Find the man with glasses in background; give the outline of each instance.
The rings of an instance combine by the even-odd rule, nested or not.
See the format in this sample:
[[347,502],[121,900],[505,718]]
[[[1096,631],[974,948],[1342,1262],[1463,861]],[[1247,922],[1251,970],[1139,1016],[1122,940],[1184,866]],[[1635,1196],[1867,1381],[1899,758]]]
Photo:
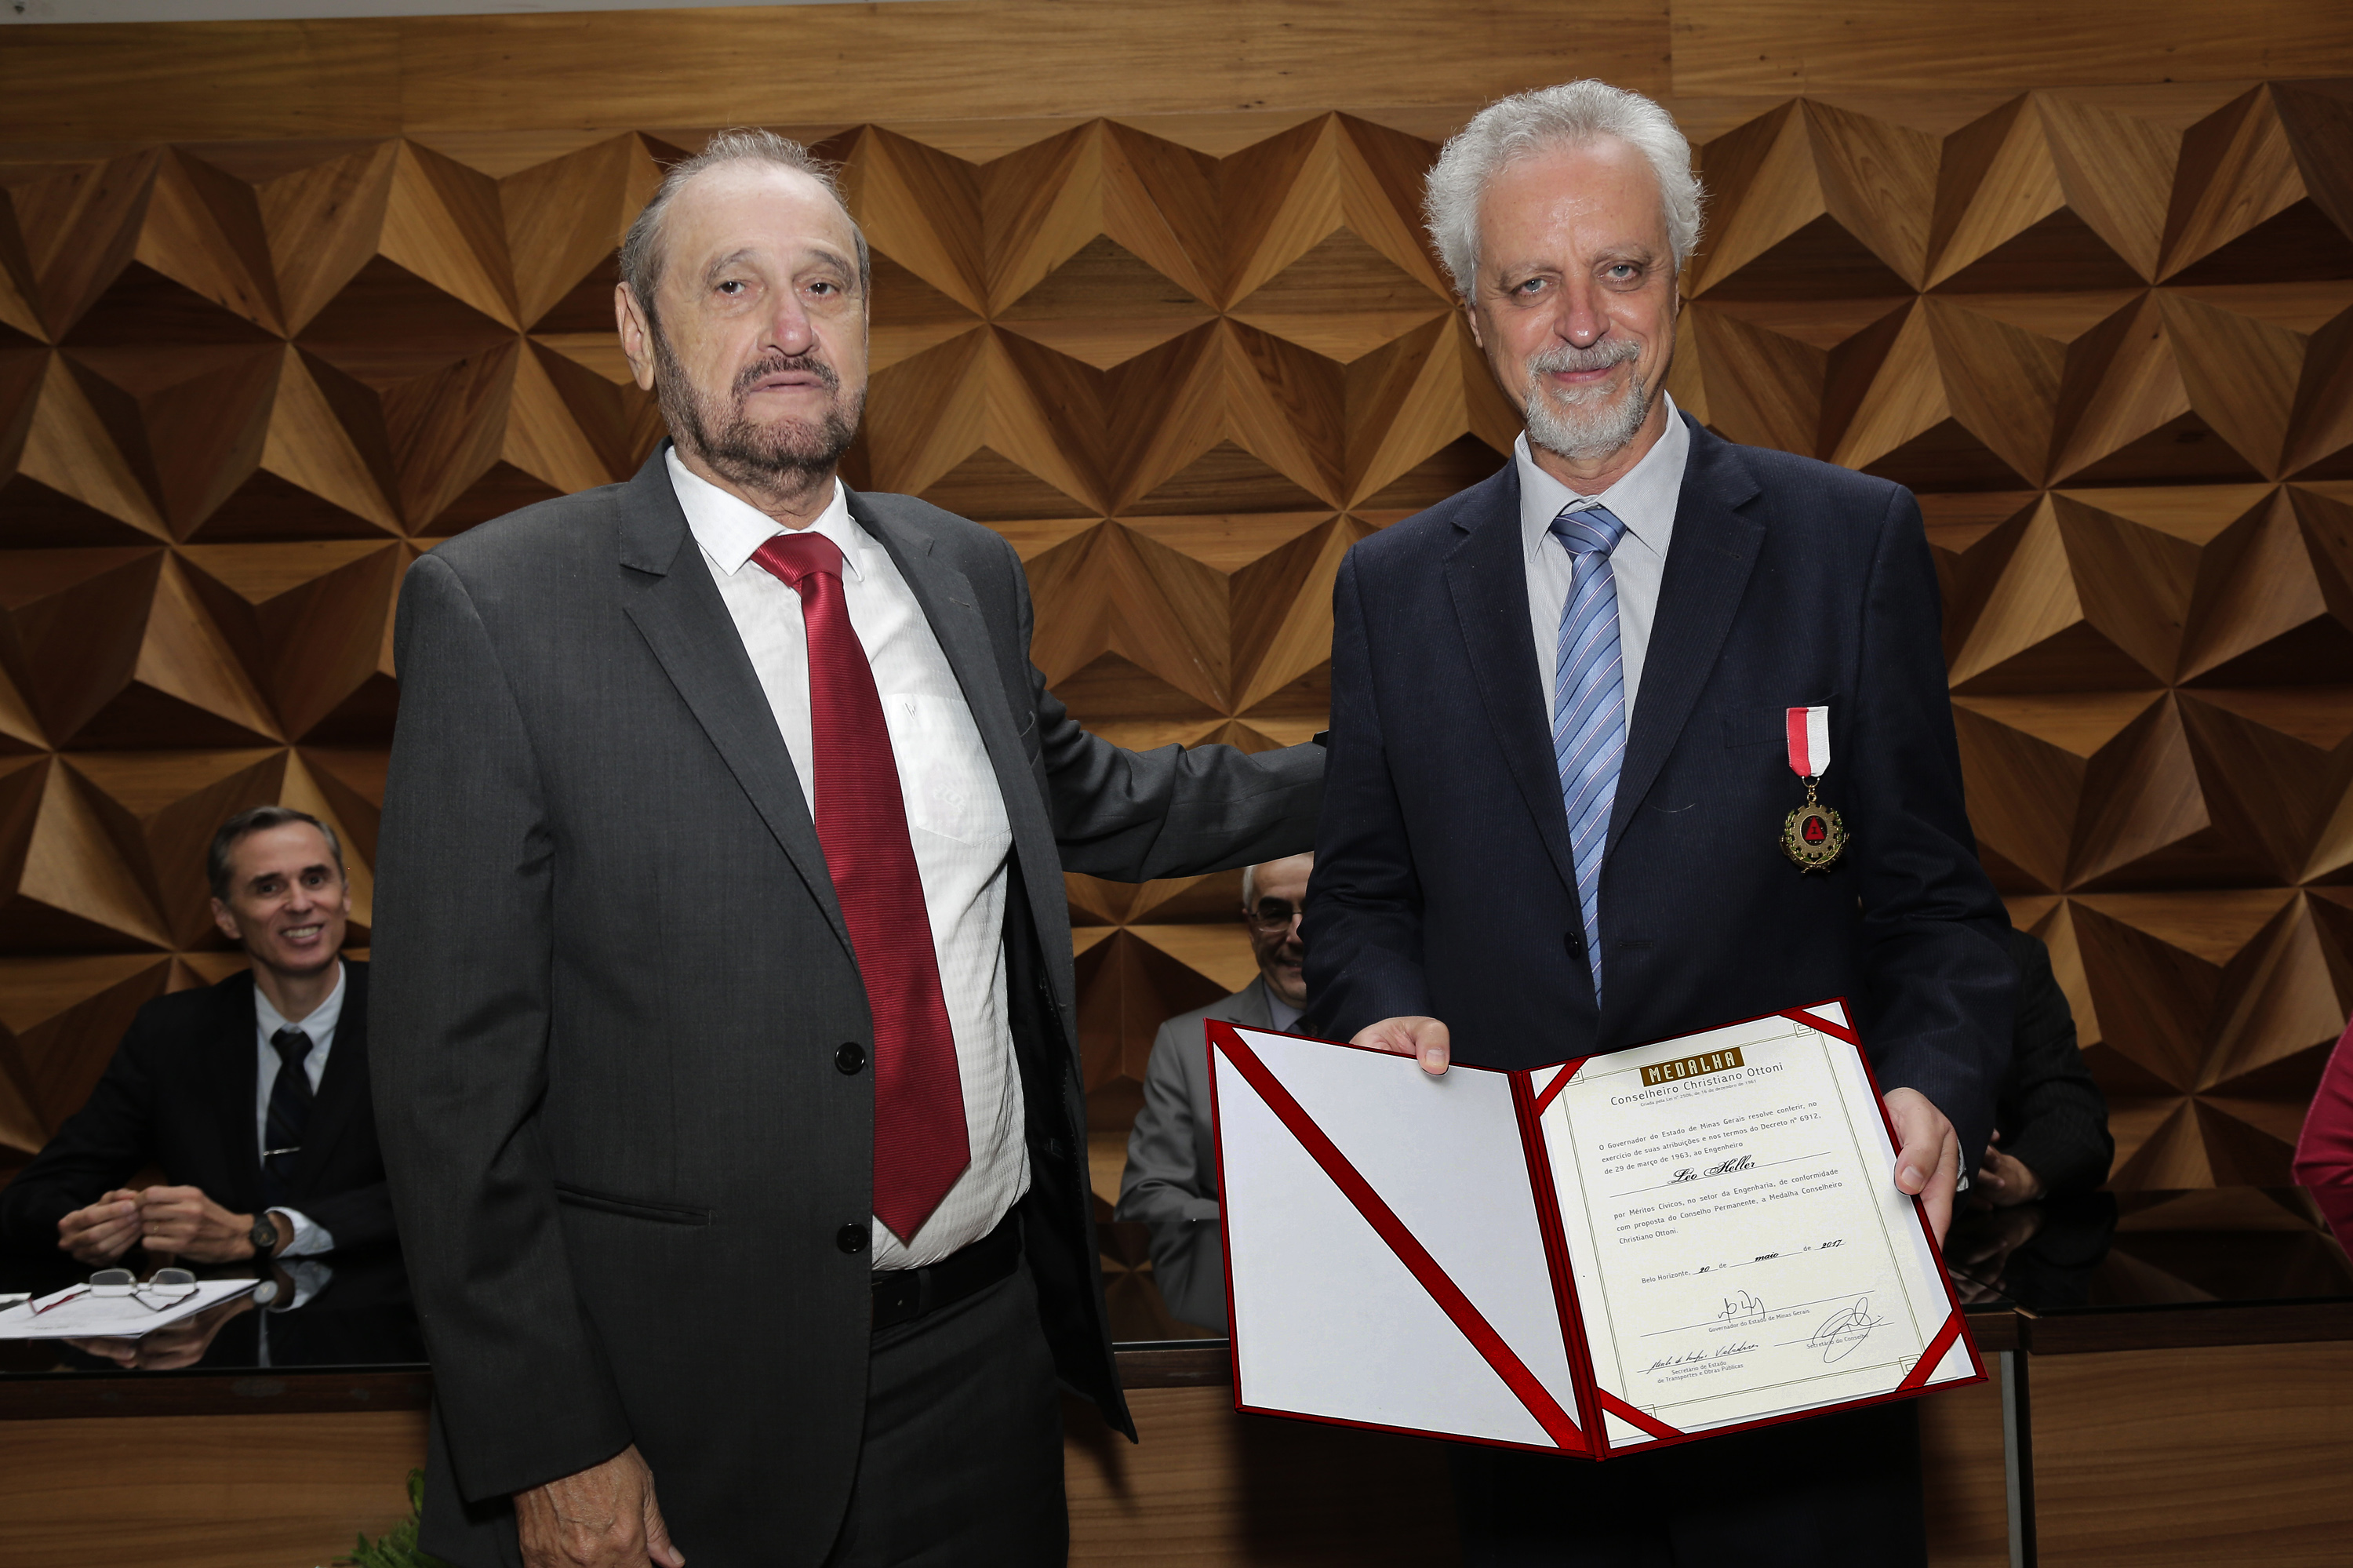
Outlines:
[[1155,1277],[1172,1312],[1187,1322],[1222,1329],[1225,1312],[1221,1264],[1213,1226],[1219,1216],[1218,1170],[1204,1023],[1215,1020],[1253,1028],[1294,1031],[1307,1001],[1299,918],[1315,857],[1303,853],[1244,868],[1241,909],[1260,976],[1240,990],[1211,1005],[1172,1017],[1160,1025],[1148,1060],[1142,1107],[1132,1128],[1115,1219],[1147,1223]]

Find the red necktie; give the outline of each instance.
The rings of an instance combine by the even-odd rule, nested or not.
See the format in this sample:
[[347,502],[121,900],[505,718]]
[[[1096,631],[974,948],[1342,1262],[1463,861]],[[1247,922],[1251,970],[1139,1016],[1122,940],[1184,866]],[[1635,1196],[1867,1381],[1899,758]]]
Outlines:
[[958,1065],[891,739],[868,658],[846,611],[840,548],[811,529],[771,536],[752,558],[800,594],[807,642],[816,828],[854,949],[874,1022],[875,1099],[873,1213],[902,1240],[910,1242],[970,1162],[970,1148]]

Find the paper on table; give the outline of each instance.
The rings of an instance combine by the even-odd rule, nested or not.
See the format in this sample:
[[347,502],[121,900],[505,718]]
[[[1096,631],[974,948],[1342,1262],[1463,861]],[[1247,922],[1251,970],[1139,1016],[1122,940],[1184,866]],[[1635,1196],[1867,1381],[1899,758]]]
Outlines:
[[141,1337],[254,1290],[257,1279],[202,1281],[186,1299],[153,1309],[135,1297],[100,1297],[84,1293],[37,1315],[26,1301],[0,1310],[0,1340]]

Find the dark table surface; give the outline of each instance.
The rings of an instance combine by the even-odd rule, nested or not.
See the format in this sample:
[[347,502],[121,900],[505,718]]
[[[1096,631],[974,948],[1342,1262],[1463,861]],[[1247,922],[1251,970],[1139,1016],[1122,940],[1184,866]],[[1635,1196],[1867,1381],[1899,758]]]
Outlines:
[[[2153,1333],[2188,1334],[2188,1341],[2353,1336],[2353,1266],[2300,1189],[2229,1188],[2179,1192],[2104,1193],[1963,1215],[1947,1245],[1948,1265],[1986,1349],[2011,1348],[2007,1319],[2031,1319],[2031,1350],[2090,1349],[2142,1342]],[[243,1388],[248,1397],[410,1402],[427,1389],[422,1339],[396,1253],[327,1258],[281,1278],[278,1302],[266,1308],[248,1298],[136,1342],[0,1342],[0,1417],[66,1413],[99,1398],[110,1408],[181,1408],[198,1383]],[[1221,1374],[1227,1312],[1219,1227],[1212,1222],[1164,1228],[1114,1222],[1100,1227],[1107,1297],[1124,1365],[1159,1368],[1166,1381],[1193,1382]],[[0,1292],[53,1290],[88,1274],[64,1256],[0,1257]],[[2258,1329],[2257,1324],[2301,1323],[2293,1333]],[[152,1383],[153,1401],[132,1391]]]
[[[385,1248],[372,1253],[303,1261],[270,1271],[275,1299],[265,1306],[253,1292],[136,1340],[0,1341],[0,1384],[30,1375],[138,1376],[190,1371],[295,1371],[317,1367],[421,1366],[426,1356],[421,1333],[398,1252]],[[0,1292],[47,1293],[87,1277],[89,1270],[67,1258],[18,1258],[0,1263]],[[195,1267],[193,1271],[206,1278],[254,1278],[251,1267]]]

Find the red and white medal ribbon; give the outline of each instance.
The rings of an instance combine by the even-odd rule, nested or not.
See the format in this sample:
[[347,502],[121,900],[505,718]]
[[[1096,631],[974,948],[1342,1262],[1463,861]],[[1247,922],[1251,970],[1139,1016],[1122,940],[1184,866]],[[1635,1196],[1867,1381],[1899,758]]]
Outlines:
[[1831,761],[1827,705],[1806,707],[1790,707],[1785,710],[1788,766],[1801,779],[1817,779],[1826,772]]

